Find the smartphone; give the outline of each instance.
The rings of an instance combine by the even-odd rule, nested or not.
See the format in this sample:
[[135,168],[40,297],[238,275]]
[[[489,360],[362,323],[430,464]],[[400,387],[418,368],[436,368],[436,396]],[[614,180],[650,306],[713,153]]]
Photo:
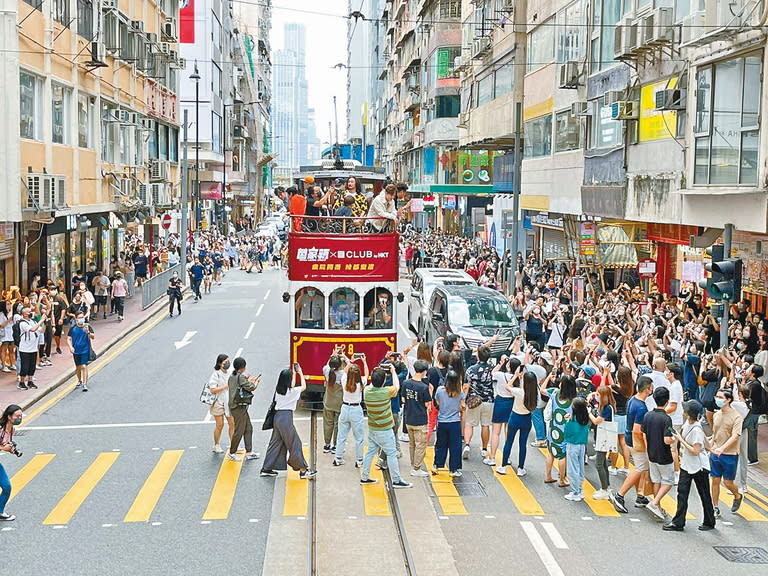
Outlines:
[[257,377],[255,378],[257,379],[261,379],[262,373],[259,373]]
[[299,364],[296,362],[294,362],[293,365],[293,370],[297,372],[299,371]]
[[352,359],[362,359],[364,356],[364,354],[362,353],[353,353],[352,355]]

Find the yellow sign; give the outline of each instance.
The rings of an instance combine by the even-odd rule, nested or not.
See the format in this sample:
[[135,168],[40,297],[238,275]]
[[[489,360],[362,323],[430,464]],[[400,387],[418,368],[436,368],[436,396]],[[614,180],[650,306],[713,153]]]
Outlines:
[[638,138],[640,142],[672,138],[676,135],[677,125],[677,112],[655,110],[655,94],[659,91],[676,87],[678,79],[674,77],[668,80],[644,86],[641,90],[639,128]]

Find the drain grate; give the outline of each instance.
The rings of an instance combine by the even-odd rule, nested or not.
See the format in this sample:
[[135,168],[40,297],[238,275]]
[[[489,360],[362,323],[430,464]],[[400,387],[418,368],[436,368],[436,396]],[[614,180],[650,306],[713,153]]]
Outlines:
[[487,496],[483,488],[479,483],[475,482],[461,482],[459,483],[455,483],[455,488],[460,497],[482,497]]
[[714,549],[727,560],[731,562],[749,564],[768,564],[768,551],[762,548],[756,547],[728,546],[715,546]]

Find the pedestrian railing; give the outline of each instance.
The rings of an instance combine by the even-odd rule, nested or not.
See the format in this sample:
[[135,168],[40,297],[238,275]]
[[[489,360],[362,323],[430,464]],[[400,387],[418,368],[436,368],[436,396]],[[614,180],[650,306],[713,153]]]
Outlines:
[[174,272],[178,272],[180,278],[183,284],[187,284],[184,272],[184,268],[180,263],[168,269],[155,275],[142,283],[142,310],[147,308],[162,297],[166,295],[170,280]]

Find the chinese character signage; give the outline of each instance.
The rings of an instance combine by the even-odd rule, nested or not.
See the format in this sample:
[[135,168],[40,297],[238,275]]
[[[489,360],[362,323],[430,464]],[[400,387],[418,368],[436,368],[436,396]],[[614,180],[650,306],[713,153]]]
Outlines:
[[289,279],[295,281],[319,280],[324,281],[342,280],[365,281],[396,281],[398,277],[398,244],[396,235],[370,235],[362,237],[358,235],[336,235],[321,237],[310,234],[292,234],[289,243]]
[[179,42],[183,44],[195,44],[195,5],[194,0],[180,0],[179,21],[180,26],[179,33]]
[[580,249],[582,255],[595,256],[595,250],[596,226],[594,222],[581,222]]

